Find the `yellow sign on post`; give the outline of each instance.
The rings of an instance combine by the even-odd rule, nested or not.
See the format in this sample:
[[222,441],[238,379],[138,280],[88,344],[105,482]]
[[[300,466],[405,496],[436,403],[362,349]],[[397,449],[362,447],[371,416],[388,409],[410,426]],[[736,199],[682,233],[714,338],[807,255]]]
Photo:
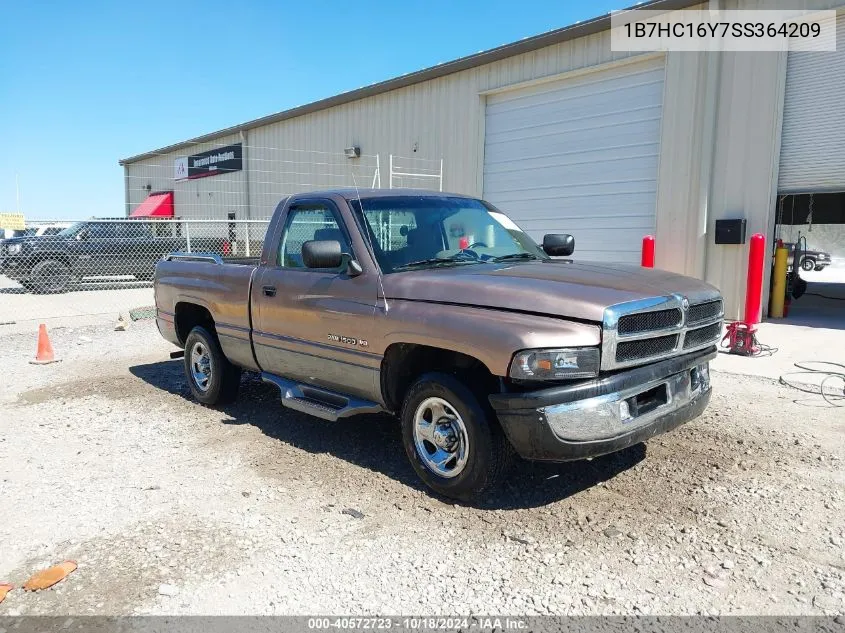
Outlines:
[[0,213],[0,229],[21,230],[25,229],[25,223],[24,214],[18,213]]

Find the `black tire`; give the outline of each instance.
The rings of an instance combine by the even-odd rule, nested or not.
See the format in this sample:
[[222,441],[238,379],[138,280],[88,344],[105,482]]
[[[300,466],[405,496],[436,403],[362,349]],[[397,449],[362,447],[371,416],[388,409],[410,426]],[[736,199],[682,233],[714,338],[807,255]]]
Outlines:
[[33,292],[43,294],[52,294],[61,293],[65,291],[71,280],[71,272],[69,267],[62,261],[50,259],[46,259],[39,262],[31,269],[30,274],[29,286]]
[[[190,332],[185,342],[184,367],[186,378],[194,398],[202,404],[211,406],[229,403],[237,398],[240,382],[241,370],[230,362],[222,353],[216,335],[201,326],[196,326]],[[207,355],[208,363],[207,382],[201,383],[195,376],[194,365],[196,361],[194,351],[200,351]],[[197,368],[204,366],[204,363],[199,363]]]
[[801,267],[804,271],[814,271],[816,264],[814,259],[808,257],[802,258]]
[[[443,496],[463,501],[470,501],[477,498],[497,485],[506,473],[513,461],[513,450],[489,408],[482,406],[474,393],[456,378],[448,374],[432,372],[421,376],[409,389],[405,397],[400,417],[403,445],[413,468],[427,486]],[[446,401],[462,420],[468,440],[468,446],[466,462],[459,474],[449,477],[439,475],[427,465],[418,451],[415,436],[415,422],[417,409],[430,398],[438,398]],[[429,448],[436,448],[433,444],[429,443]]]

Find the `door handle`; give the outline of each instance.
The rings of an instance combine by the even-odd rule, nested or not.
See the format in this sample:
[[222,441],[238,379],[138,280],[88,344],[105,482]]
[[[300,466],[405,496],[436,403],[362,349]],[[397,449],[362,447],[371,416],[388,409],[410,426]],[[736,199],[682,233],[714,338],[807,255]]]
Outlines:
[[264,287],[263,285],[263,294],[266,296],[272,297],[276,295],[276,287],[274,286],[265,285]]

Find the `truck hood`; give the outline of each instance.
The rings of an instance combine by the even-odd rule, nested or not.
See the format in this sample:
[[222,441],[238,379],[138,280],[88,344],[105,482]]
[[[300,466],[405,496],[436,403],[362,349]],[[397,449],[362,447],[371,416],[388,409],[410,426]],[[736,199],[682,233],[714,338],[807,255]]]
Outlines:
[[719,294],[716,288],[700,280],[678,274],[632,265],[551,260],[545,261],[495,264],[477,264],[385,274],[383,282],[385,295],[388,299],[479,306],[599,322],[603,319],[604,309],[618,303],[674,294],[685,296],[695,303],[696,299]]

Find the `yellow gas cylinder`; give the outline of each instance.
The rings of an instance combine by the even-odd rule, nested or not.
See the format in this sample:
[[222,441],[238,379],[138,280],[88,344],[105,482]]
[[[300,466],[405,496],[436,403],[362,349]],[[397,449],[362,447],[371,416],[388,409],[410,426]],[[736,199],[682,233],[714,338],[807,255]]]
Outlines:
[[770,300],[770,305],[769,316],[772,318],[784,318],[784,304],[786,297],[787,277],[788,259],[789,249],[783,245],[782,240],[779,240],[775,253],[772,290]]

